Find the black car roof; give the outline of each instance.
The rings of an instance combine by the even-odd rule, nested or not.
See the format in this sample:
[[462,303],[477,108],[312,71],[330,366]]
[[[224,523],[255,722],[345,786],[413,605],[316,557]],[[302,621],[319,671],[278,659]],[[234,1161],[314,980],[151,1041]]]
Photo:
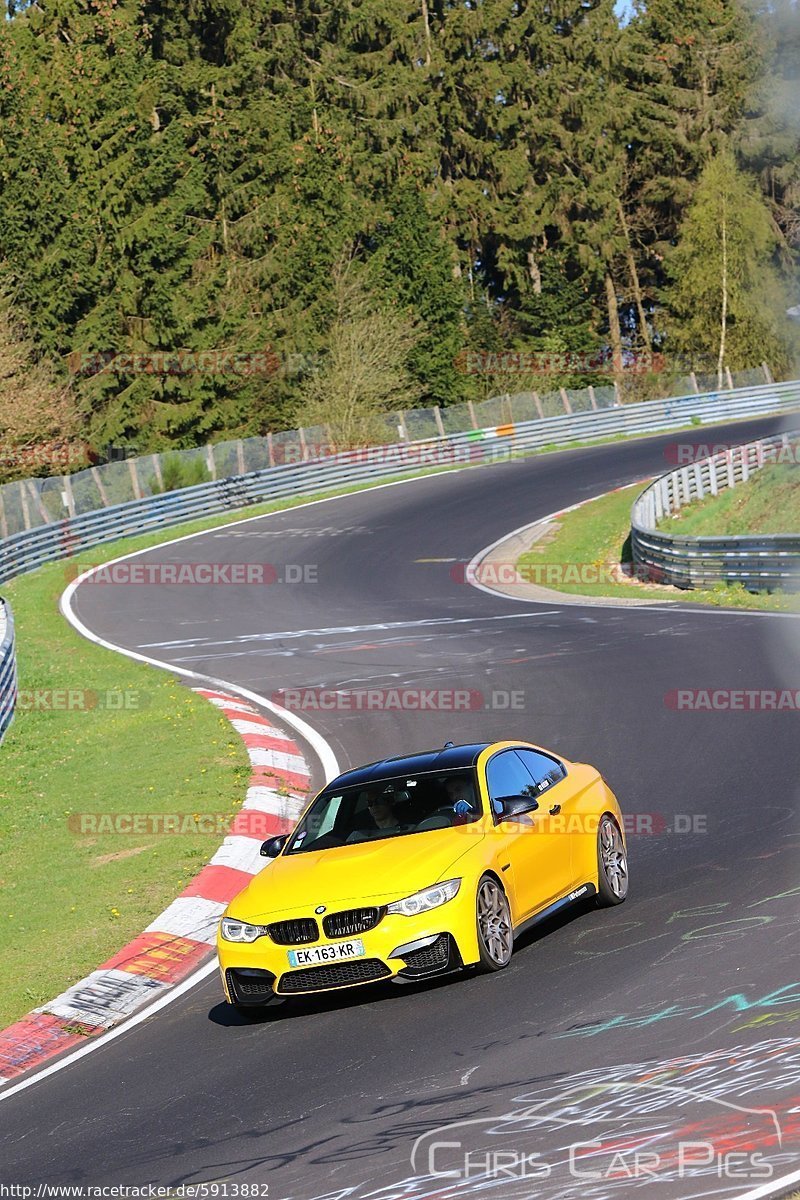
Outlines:
[[327,791],[334,787],[358,786],[403,774],[415,774],[432,771],[471,767],[475,764],[480,753],[493,743],[482,742],[451,746],[430,751],[383,759],[343,773],[325,787]]

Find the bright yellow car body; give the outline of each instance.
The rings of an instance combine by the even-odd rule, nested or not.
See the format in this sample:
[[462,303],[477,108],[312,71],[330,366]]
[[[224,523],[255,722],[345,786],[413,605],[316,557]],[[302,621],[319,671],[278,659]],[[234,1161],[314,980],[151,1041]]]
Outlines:
[[[475,965],[493,971],[507,964],[515,934],[572,902],[594,896],[601,903],[619,903],[627,893],[627,864],[623,820],[618,801],[595,768],[563,759],[528,742],[506,741],[460,746],[381,762],[346,773],[325,787],[311,803],[292,835],[265,843],[261,853],[275,856],[230,903],[219,928],[218,953],[226,999],[244,1009],[287,996],[325,991],[383,980],[424,978]],[[391,819],[407,825],[375,825],[389,803],[393,806]],[[347,808],[347,824],[337,833],[336,822]],[[469,800],[451,802],[459,789]]]

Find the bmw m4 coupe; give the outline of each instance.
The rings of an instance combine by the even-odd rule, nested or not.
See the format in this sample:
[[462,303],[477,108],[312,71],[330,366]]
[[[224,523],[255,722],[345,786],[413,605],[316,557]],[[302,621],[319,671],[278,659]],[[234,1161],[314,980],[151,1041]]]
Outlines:
[[470,967],[493,972],[508,966],[516,937],[531,924],[578,900],[593,897],[598,905],[621,904],[628,892],[628,869],[623,820],[617,800],[597,770],[521,741],[467,744],[381,761],[342,773],[315,797],[291,834],[269,839],[260,849],[269,862],[230,903],[219,925],[218,948],[223,987],[229,1003],[246,1010],[288,997],[393,979],[423,979]]

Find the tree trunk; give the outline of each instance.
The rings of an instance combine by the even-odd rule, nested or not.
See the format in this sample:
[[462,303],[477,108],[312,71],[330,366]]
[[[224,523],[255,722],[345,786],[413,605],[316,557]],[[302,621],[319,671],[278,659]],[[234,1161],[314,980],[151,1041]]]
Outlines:
[[621,332],[615,285],[610,272],[607,271],[605,277],[605,286],[609,326],[609,333],[612,351],[612,364],[615,383],[621,388],[623,380],[623,365]]
[[528,251],[527,258],[527,262],[529,275],[533,284],[533,290],[536,295],[540,295],[542,291],[542,285],[541,272],[538,266],[533,247]]
[[717,367],[718,383],[719,390],[723,387],[723,374],[726,344],[728,297],[728,263],[727,240],[727,211],[725,199],[723,195],[722,202],[721,236],[722,254],[720,341]]
[[424,28],[425,42],[425,65],[429,67],[431,64],[431,39],[428,4],[426,0],[421,0],[421,9]]
[[[232,264],[230,254],[228,225],[222,177],[222,173],[218,169],[217,178],[217,188],[220,199],[220,213],[221,235],[223,250],[226,261],[226,288],[230,288],[232,280]],[[219,120],[215,85],[212,81],[211,88],[212,108],[213,120],[216,132]]]
[[618,213],[625,240],[627,265],[636,306],[641,340],[645,349],[649,354],[652,348],[643,301],[641,286],[631,243],[630,234],[622,203],[618,197],[617,201]]

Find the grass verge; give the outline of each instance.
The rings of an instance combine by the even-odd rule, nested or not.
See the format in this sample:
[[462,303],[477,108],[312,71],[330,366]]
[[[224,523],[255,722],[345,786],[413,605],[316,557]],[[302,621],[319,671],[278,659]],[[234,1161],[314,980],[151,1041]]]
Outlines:
[[524,579],[562,592],[585,596],[663,600],[674,599],[689,603],[770,611],[800,611],[800,597],[786,594],[751,594],[740,585],[721,585],[713,589],[682,589],[624,579],[617,581],[621,566],[630,563],[630,512],[632,504],[643,485],[638,484],[602,497],[566,514],[555,523],[553,534],[537,542],[517,560],[517,569]]
[[104,650],[80,638],[58,613],[58,598],[64,586],[64,566],[59,563],[19,579],[5,589],[14,609],[17,626],[21,705],[2,749],[2,782],[0,786],[0,956],[4,962],[0,1028],[78,980],[138,933],[176,896],[222,842],[220,834],[79,834],[73,826],[81,814],[234,813],[244,798],[249,764],[242,742],[212,706],[164,674]]
[[800,472],[795,465],[778,464],[758,470],[746,483],[722,491],[719,495],[691,503],[659,523],[659,528],[674,534],[694,536],[732,536],[736,535],[794,533],[800,531]]

